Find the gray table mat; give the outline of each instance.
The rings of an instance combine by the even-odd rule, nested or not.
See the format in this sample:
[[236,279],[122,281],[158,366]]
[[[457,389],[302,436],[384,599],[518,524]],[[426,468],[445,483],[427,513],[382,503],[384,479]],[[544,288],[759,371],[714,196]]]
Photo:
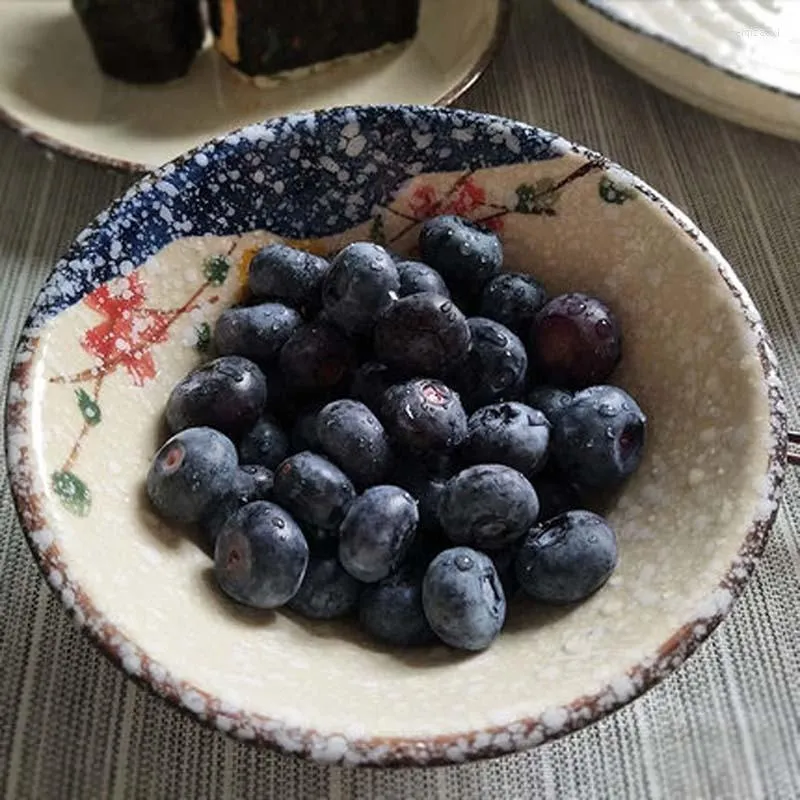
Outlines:
[[[513,800],[517,798],[800,798],[800,493],[796,474],[788,476],[784,507],[754,579],[728,619],[689,662],[662,685],[599,724],[525,754],[453,768],[387,771],[326,768],[241,745],[198,725],[126,680],[79,634],[40,577],[17,524],[4,475],[0,495],[0,783],[6,798],[149,798],[471,798]],[[791,423],[798,428],[800,391],[800,146],[730,125],[669,99],[612,63],[541,0],[516,2],[509,38],[488,73],[459,104],[533,122],[600,150],[637,172],[691,215],[727,255],[757,302],[775,342],[787,384]],[[2,129],[0,139],[0,357],[3,376],[27,308],[52,264],[76,232],[130,182],[130,178],[50,154]]]

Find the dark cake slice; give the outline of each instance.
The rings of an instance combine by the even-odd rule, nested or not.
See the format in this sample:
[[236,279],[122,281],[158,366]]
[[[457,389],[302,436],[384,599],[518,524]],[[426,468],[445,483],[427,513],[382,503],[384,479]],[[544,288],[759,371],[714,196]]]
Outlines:
[[90,40],[95,56],[102,71],[113,78],[132,83],[159,83],[178,78],[186,74],[203,42],[204,28],[200,0],[73,0],[73,5]]
[[387,45],[400,43],[412,38],[416,32],[420,0],[209,0],[211,25],[215,36],[217,49],[240,72],[250,77],[265,76],[327,62],[347,56],[370,52]]

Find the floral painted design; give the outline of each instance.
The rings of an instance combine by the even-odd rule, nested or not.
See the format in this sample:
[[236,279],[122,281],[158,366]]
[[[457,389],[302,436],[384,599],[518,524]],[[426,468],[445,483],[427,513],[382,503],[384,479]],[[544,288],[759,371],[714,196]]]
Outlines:
[[[100,395],[105,380],[120,369],[126,372],[134,386],[139,387],[156,378],[156,366],[153,353],[155,347],[168,341],[171,329],[176,322],[197,308],[201,301],[212,304],[219,300],[213,291],[224,284],[231,270],[229,255],[225,256],[211,256],[200,265],[200,283],[188,299],[179,308],[165,309],[153,308],[148,305],[148,288],[136,272],[102,285],[86,296],[83,301],[86,306],[103,317],[102,321],[85,332],[80,341],[82,348],[95,359],[95,365],[75,374],[49,378],[52,383],[79,385],[75,392],[77,409],[83,419],[83,425],[63,465],[51,475],[52,488],[66,509],[75,515],[85,517],[90,513],[92,500],[90,487],[75,471],[83,442],[92,430],[102,424],[103,415],[100,403]],[[196,330],[196,349],[203,351],[210,345],[211,331],[209,323],[201,323]]]
[[[455,178],[452,184],[445,190],[423,180],[414,183],[407,195],[400,193],[390,205],[379,206],[371,221],[370,234],[374,241],[391,245],[403,238],[426,220],[435,216],[449,214],[465,217],[499,233],[503,231],[505,218],[511,214],[555,216],[560,193],[568,185],[592,173],[603,169],[605,162],[600,159],[590,159],[557,180],[543,178],[532,183],[521,183],[514,189],[512,202],[507,201],[507,191],[500,197],[493,197],[488,189],[479,183],[475,170],[467,171]],[[387,232],[390,226],[388,218],[406,220],[404,224],[390,236]]]

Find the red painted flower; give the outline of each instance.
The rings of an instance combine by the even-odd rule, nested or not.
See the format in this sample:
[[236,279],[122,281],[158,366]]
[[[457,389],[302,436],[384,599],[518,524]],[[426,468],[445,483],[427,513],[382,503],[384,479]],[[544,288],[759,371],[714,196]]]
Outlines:
[[86,332],[81,342],[84,349],[101,360],[103,370],[109,372],[121,365],[127,370],[135,385],[140,386],[156,375],[155,364],[150,350],[152,345],[167,341],[170,313],[151,309],[145,306],[145,288],[135,272],[128,277],[102,285],[85,298],[86,305],[103,316],[105,320]]
[[[480,211],[487,201],[485,189],[476,183],[474,178],[470,177],[458,185],[452,192],[440,196],[436,188],[428,184],[423,184],[414,189],[409,199],[409,207],[414,216],[421,221],[440,214],[452,214],[472,219],[480,220],[488,227],[496,231],[502,230],[503,224],[502,217],[492,217],[491,213],[481,215]],[[480,218],[486,216],[485,221]]]

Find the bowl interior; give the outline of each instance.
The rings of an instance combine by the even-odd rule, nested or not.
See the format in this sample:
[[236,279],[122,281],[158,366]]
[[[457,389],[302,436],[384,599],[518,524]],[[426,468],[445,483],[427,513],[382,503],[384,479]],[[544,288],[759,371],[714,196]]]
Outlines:
[[[341,756],[353,742],[437,737],[443,757],[456,759],[491,740],[500,750],[546,738],[641,692],[644,672],[688,630],[715,620],[732,599],[722,582],[754,527],[773,511],[767,474],[773,436],[756,319],[724,266],[628,174],[543,132],[461,112],[369,112],[345,118],[337,112],[257,127],[206,148],[141,184],[80,240],[42,294],[20,351],[10,397],[9,459],[22,518],[54,587],[128,670],[220,726],[297,750],[309,730],[326,758]],[[507,268],[536,274],[552,293],[578,289],[602,296],[621,318],[625,355],[613,380],[638,398],[650,421],[643,466],[609,505],[620,544],[620,567],[605,588],[576,609],[549,611],[515,599],[505,632],[487,652],[466,658],[443,647],[397,652],[370,644],[350,623],[313,623],[284,612],[257,613],[235,606],[214,589],[209,559],[187,536],[159,522],[148,509],[142,486],[149,460],[162,438],[161,412],[172,385],[204,356],[209,326],[239,296],[252,250],[278,236],[325,254],[354,239],[372,238],[411,254],[420,220],[443,210],[485,220],[503,236]]]

